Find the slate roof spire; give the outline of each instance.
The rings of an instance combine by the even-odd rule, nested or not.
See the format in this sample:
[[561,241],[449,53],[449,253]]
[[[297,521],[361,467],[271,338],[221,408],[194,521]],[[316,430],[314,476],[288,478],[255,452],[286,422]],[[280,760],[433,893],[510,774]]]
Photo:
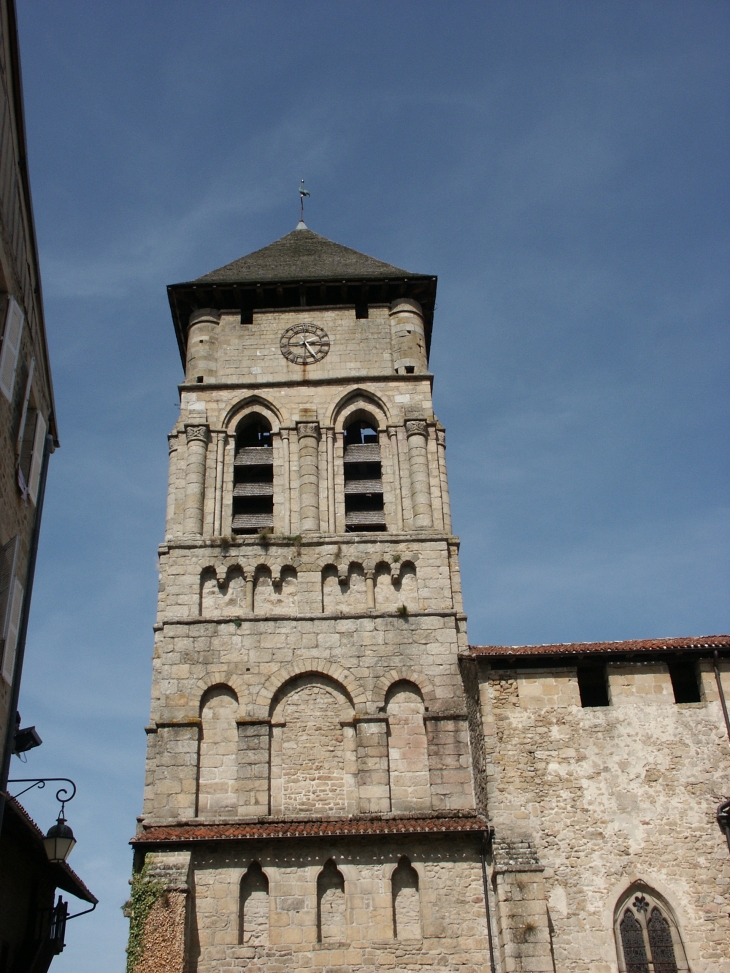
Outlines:
[[195,283],[234,283],[247,284],[271,282],[318,280],[351,280],[401,278],[414,276],[409,272],[334,242],[312,231],[301,221],[292,232],[263,248],[240,258],[197,279]]

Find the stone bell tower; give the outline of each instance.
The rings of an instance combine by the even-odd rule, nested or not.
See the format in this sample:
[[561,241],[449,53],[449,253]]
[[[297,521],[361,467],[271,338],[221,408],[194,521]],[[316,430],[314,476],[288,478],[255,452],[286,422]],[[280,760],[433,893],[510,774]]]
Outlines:
[[179,420],[171,434],[166,538],[160,549],[160,587],[144,809],[134,841],[136,889],[147,883],[147,908],[132,906],[131,963],[136,973],[311,970],[484,970],[490,960],[482,859],[486,826],[475,792],[466,700],[457,657],[468,650],[460,587],[457,540],[452,534],[445,459],[445,433],[433,413],[428,358],[437,278],[412,274],[327,240],[301,224],[285,238],[194,281],[169,287],[170,304],[185,372]]

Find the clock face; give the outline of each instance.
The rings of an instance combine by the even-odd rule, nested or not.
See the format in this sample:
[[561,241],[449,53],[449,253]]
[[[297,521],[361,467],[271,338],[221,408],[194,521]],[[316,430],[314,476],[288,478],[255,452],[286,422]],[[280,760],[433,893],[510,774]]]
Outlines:
[[295,364],[307,365],[321,361],[328,354],[330,347],[330,339],[324,329],[312,323],[305,323],[288,328],[282,335],[280,341],[280,349],[283,356]]

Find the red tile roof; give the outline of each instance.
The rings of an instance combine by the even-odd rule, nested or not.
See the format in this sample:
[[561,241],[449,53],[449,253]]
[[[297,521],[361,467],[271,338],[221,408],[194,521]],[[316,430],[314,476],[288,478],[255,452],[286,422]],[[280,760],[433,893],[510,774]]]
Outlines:
[[506,646],[487,645],[483,646],[470,646],[468,655],[473,657],[549,656],[644,653],[682,651],[705,652],[709,650],[730,648],[730,635],[710,635],[712,636],[597,642],[583,642],[536,645]]
[[379,818],[350,818],[323,820],[269,821],[210,824],[182,824],[144,827],[131,841],[132,845],[151,844],[187,843],[220,840],[295,838],[338,836],[361,836],[395,834],[412,834],[466,832],[476,833],[488,830],[486,819],[478,814],[457,813],[449,815],[383,817]]

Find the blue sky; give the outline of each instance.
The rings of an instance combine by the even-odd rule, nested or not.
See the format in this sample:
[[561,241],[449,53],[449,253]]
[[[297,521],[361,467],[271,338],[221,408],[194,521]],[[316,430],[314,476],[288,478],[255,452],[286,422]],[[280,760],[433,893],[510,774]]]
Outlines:
[[[726,2],[507,0],[499,2],[294,2],[227,0],[98,2],[18,0],[31,175],[62,448],[52,457],[21,704],[24,723],[35,723],[45,743],[13,772],[73,776],[80,791],[67,813],[80,841],[70,860],[102,902],[95,914],[70,923],[66,951],[53,964],[57,973],[122,973],[127,925],[120,912],[132,863],[127,845],[141,801],[156,585],[156,548],[163,535],[168,430],[175,421],[180,367],[164,286],[198,276],[287,234],[297,222],[299,178],[311,189],[306,222],[327,237],[413,271],[439,274],[439,295],[432,352],[436,411],[447,428],[450,480],[471,642],[524,643],[728,632],[729,509],[727,494],[729,7]],[[54,817],[53,798],[38,793],[27,804],[44,829]]]

